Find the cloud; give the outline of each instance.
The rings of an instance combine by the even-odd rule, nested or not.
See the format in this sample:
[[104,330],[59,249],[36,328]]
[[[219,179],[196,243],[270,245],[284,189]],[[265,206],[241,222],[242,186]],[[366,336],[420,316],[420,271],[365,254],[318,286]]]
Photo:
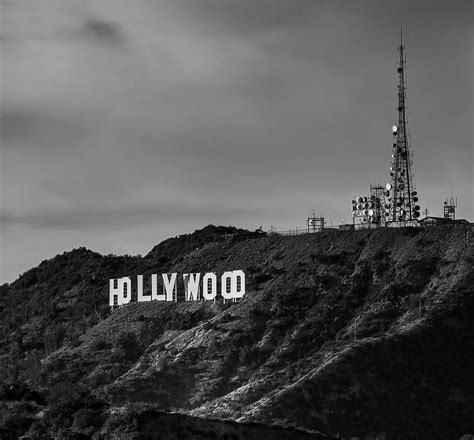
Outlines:
[[[472,184],[472,108],[471,41],[472,27],[469,2],[409,2],[285,0],[135,0],[57,1],[3,0],[1,49],[2,53],[1,151],[2,229],[6,252],[16,253],[15,266],[0,260],[10,275],[21,266],[22,252],[33,252],[41,262],[50,250],[89,242],[106,251],[124,231],[135,233],[120,249],[142,251],[151,247],[150,230],[171,235],[213,222],[246,226],[277,224],[281,228],[303,226],[307,210],[314,208],[328,219],[348,218],[350,200],[378,181],[385,182],[390,164],[391,123],[396,116],[396,49],[400,24],[406,25],[409,122],[416,154],[414,167],[420,199],[435,213],[441,197],[440,178],[459,195],[460,215],[469,217],[473,207],[468,206]],[[439,69],[441,59],[449,59],[448,68]]]
[[155,206],[149,205],[105,206],[94,206],[87,208],[67,208],[51,210],[40,210],[19,214],[4,210],[0,210],[0,227],[27,227],[36,230],[102,230],[121,229],[129,227],[137,228],[141,226],[157,224],[165,224],[191,218],[198,223],[207,222],[211,219],[224,218],[244,219],[258,212],[258,208],[237,206],[217,206],[209,202],[201,204],[189,203],[185,205],[176,202],[160,203]]
[[37,149],[42,146],[43,151],[56,152],[61,150],[72,138],[79,139],[86,137],[93,125],[93,121],[82,118],[75,118],[67,112],[63,113],[52,111],[46,107],[42,110],[30,108],[17,108],[4,104],[0,110],[0,139],[5,150],[10,149]]
[[119,24],[105,21],[98,19],[90,19],[85,22],[83,27],[83,31],[85,35],[92,38],[96,40],[108,42],[122,42],[124,38],[123,32]]
[[[10,141],[25,134],[25,130],[28,131],[38,125],[35,115],[28,112],[23,112],[12,109],[0,108],[0,137],[2,141],[7,143],[3,145],[8,146]],[[29,132],[26,136],[30,136]]]
[[174,3],[173,7],[178,11],[180,17],[188,18],[202,23],[213,32],[221,32],[226,35],[233,35],[254,37],[276,31],[282,31],[314,22],[319,16],[324,14],[328,8],[325,2],[315,2],[311,0],[299,0],[291,2],[284,0],[204,0],[197,2],[189,0]]
[[109,20],[98,14],[94,8],[85,1],[79,0],[59,2],[49,2],[33,3],[29,0],[2,0],[2,26],[0,30],[0,42],[21,43],[32,41],[45,41],[57,39],[92,38],[96,40],[118,41],[123,40],[125,36],[122,26],[115,21]]

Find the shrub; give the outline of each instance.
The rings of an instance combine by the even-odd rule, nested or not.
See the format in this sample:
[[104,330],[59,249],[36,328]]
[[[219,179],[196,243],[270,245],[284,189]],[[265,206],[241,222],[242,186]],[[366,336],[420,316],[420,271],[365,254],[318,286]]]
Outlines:
[[99,338],[93,341],[92,348],[96,350],[103,350],[112,348],[112,344],[105,340],[100,338]]
[[127,331],[120,334],[115,338],[113,345],[116,350],[122,352],[125,358],[126,359],[133,362],[136,362],[143,352],[143,348],[137,339],[136,335],[132,332]]

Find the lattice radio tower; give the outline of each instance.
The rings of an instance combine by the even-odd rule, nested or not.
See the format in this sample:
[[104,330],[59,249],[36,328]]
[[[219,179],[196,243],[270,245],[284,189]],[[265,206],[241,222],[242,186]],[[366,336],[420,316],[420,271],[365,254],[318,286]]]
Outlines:
[[387,226],[417,226],[420,215],[420,208],[411,170],[412,164],[412,160],[407,129],[406,106],[406,93],[405,70],[406,60],[404,51],[402,31],[401,30],[399,52],[400,57],[397,71],[399,75],[398,94],[398,123],[392,127],[392,132],[394,137],[392,159],[392,164],[390,170],[390,181],[386,184],[385,199],[385,220]]

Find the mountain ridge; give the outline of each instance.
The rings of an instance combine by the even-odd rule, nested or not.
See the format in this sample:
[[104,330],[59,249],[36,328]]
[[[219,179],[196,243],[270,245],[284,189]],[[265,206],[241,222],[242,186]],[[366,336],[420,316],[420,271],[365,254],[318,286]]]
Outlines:
[[[162,246],[167,263],[158,262],[160,244],[145,257],[115,257],[101,262],[96,270],[103,287],[95,289],[81,279],[66,282],[57,305],[74,299],[74,288],[87,298],[100,290],[101,304],[92,303],[84,312],[91,325],[73,320],[73,332],[62,317],[66,335],[39,349],[24,336],[31,332],[22,326],[23,336],[11,331],[1,345],[3,361],[11,361],[16,350],[18,357],[41,357],[35,368],[24,369],[11,379],[26,381],[50,399],[62,387],[85,389],[108,409],[98,411],[104,421],[75,431],[91,436],[108,435],[111,408],[130,404],[141,415],[140,406],[197,416],[205,420],[224,419],[294,429],[365,438],[376,434],[387,438],[456,438],[474,430],[465,412],[474,407],[470,353],[474,352],[471,323],[473,271],[472,229],[439,227],[353,231],[331,231],[293,237],[213,230],[219,237],[180,238],[174,255],[169,242]],[[106,308],[107,286],[102,278],[151,273],[220,271],[240,268],[247,273],[247,294],[240,303],[138,303],[126,305],[109,314]],[[82,251],[72,256],[92,280],[92,263],[97,257]],[[32,420],[30,433],[48,429],[56,434],[67,428],[46,420]],[[34,292],[39,282],[21,280],[19,291]],[[437,361],[433,353],[444,352],[455,358],[454,362]],[[53,320],[69,309],[63,307],[49,315]],[[61,274],[70,274],[70,267],[61,260]],[[425,395],[437,395],[441,403],[430,402]],[[440,425],[445,414],[450,423],[446,429]],[[399,377],[398,371],[415,371],[410,375]],[[15,348],[14,337],[23,341]],[[423,407],[425,416],[416,412]],[[44,409],[51,412],[51,403]],[[73,412],[71,422],[77,423]]]

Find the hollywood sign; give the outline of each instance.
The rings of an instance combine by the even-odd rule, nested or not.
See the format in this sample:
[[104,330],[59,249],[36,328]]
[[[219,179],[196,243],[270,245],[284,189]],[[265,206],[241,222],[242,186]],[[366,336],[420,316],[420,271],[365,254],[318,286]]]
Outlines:
[[[148,295],[144,293],[143,284],[143,275],[137,275],[136,292],[137,302],[158,301],[177,301],[178,296],[177,283],[178,274],[174,273],[168,274],[161,274],[162,286],[161,292],[158,286],[158,274],[151,274],[151,291]],[[211,272],[205,274],[201,279],[201,273],[195,273],[183,274],[184,294],[185,301],[215,300],[218,292],[217,285],[217,277],[215,273]],[[220,293],[224,301],[229,300],[236,301],[245,295],[245,273],[241,270],[225,271],[220,278]],[[130,277],[123,277],[109,280],[109,305],[112,307],[130,303],[132,296],[132,282]]]

